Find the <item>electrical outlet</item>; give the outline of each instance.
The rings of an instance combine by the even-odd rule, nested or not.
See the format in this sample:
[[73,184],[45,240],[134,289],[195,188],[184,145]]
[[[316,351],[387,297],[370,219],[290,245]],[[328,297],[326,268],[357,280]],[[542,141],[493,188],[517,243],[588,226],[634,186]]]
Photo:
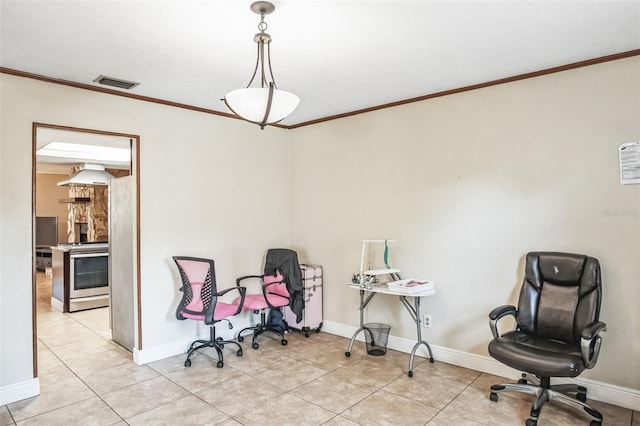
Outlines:
[[431,328],[432,324],[432,316],[430,315],[424,315],[423,327],[427,328]]

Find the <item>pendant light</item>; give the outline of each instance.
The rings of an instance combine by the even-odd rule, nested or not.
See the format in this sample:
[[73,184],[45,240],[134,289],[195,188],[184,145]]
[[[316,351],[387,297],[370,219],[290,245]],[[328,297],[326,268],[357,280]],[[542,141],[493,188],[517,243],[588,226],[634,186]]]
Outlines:
[[[266,15],[271,13],[276,9],[272,3],[265,1],[259,1],[251,4],[250,9],[261,17],[258,27],[260,32],[254,36],[254,40],[257,44],[257,59],[252,78],[246,88],[237,89],[230,92],[222,99],[230,110],[240,118],[258,125],[263,129],[266,125],[277,123],[292,113],[300,102],[299,97],[294,94],[278,89],[274,79],[271,66],[270,51],[271,36],[266,31],[268,26],[264,19]],[[259,73],[260,87],[250,87]]]

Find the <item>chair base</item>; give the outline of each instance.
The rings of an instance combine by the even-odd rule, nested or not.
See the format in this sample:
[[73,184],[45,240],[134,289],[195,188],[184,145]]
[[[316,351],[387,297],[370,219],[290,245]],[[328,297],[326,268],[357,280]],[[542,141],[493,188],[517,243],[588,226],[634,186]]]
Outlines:
[[491,385],[490,401],[498,401],[498,393],[512,391],[520,392],[535,395],[536,399],[531,409],[530,418],[526,420],[525,426],[536,426],[543,404],[549,401],[554,400],[570,406],[588,416],[591,419],[590,426],[601,426],[603,419],[602,414],[587,404],[586,403],[586,397],[587,389],[583,386],[572,384],[566,384],[550,385],[550,378],[544,376],[540,379],[528,373],[523,373],[521,379],[516,383]]
[[210,347],[215,348],[218,356],[217,368],[221,368],[224,366],[222,350],[223,350],[225,344],[233,344],[238,347],[237,356],[242,356],[243,354],[242,348],[238,342],[234,341],[228,341],[221,338],[216,338],[215,331],[215,326],[210,326],[210,340],[196,340],[190,345],[184,365],[186,367],[191,367],[191,355],[196,351],[203,348]]
[[[266,323],[266,314],[264,310],[260,311],[261,318],[260,323],[255,326],[247,327],[243,329],[238,333],[237,338],[240,343],[245,339],[242,335],[245,331],[249,330],[253,330],[252,347],[254,349],[258,349],[259,345],[257,341],[258,336],[268,331],[277,334],[280,338],[282,346],[287,345],[288,341],[284,338],[284,333],[277,329],[271,326]],[[285,328],[288,329],[286,322],[285,323]]]

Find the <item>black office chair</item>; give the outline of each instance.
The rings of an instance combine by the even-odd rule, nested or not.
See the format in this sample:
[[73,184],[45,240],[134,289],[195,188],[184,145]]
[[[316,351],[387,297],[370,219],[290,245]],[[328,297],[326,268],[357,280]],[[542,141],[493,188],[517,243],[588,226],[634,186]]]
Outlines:
[[[489,344],[488,349],[491,356],[505,365],[524,372],[517,384],[499,384],[491,386],[490,400],[496,402],[500,392],[515,391],[536,395],[536,399],[531,409],[530,416],[526,421],[526,426],[535,426],[544,403],[550,400],[561,402],[579,410],[589,416],[592,426],[601,425],[603,416],[586,403],[587,388],[573,384],[550,385],[550,377],[576,377],[586,369],[592,369],[597,361],[601,344],[600,332],[606,331],[606,324],[599,321],[600,306],[602,293],[600,266],[597,259],[583,255],[553,252],[532,252],[527,254],[525,275],[519,298],[518,308],[510,305],[499,306],[490,312],[490,325],[494,338]],[[496,322],[508,315],[514,316],[516,321],[515,329],[500,335]]]

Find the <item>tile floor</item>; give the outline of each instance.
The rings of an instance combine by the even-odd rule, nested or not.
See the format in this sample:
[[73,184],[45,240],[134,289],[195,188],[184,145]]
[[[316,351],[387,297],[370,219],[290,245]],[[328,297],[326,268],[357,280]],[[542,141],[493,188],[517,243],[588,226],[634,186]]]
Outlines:
[[[191,368],[183,367],[184,356],[180,355],[142,366],[134,365],[131,355],[112,342],[108,325],[108,308],[65,314],[50,309],[50,281],[38,273],[38,360],[42,395],[0,407],[0,425],[261,425],[431,425],[523,425],[530,408],[530,395],[501,395],[497,404],[488,400],[488,387],[505,379],[436,361],[432,365],[422,358],[416,360],[413,379],[407,377],[408,354],[392,351],[381,357],[368,356],[362,344],[357,344],[350,358],[343,356],[349,340],[322,332],[306,338],[298,333],[288,335],[289,345],[281,346],[278,340],[265,336],[260,339],[260,347],[257,351],[244,342],[244,356],[237,357],[231,348],[225,350],[225,367],[216,369],[216,354],[212,351],[195,354]],[[585,418],[561,406],[547,404],[543,409],[538,425],[588,425]],[[595,402],[605,417],[605,425],[640,426],[640,413],[611,405]]]

